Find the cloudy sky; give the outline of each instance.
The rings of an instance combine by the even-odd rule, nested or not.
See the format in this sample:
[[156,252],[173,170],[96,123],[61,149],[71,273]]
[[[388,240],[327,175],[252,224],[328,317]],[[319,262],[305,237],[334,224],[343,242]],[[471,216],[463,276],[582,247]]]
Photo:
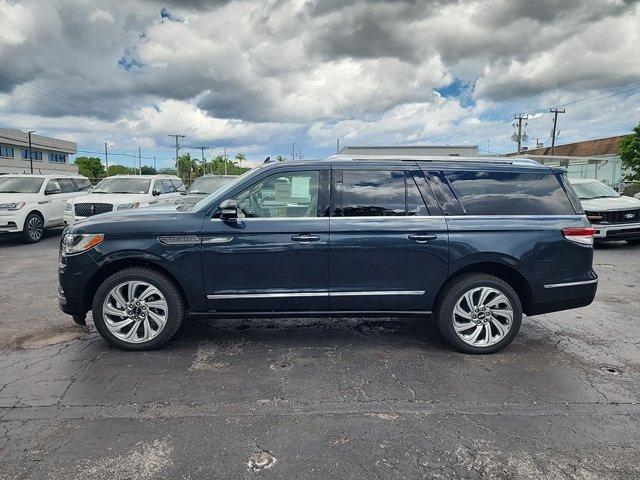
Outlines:
[[[252,162],[277,153],[290,156],[294,140],[305,158],[318,158],[334,152],[338,138],[342,145],[473,144],[492,152],[514,151],[512,117],[517,112],[529,113],[528,135],[548,144],[551,127],[550,106],[566,106],[567,114],[560,116],[560,143],[625,133],[640,120],[640,3],[634,0],[267,0],[261,1],[205,0],[60,0],[24,1],[0,0],[0,126],[35,130],[39,133],[76,140],[80,151],[101,151],[106,138],[114,151],[133,153],[141,145],[145,156],[158,155],[160,166],[170,165],[172,139],[167,133],[183,133],[185,146],[209,145],[215,154],[225,145],[232,155],[242,150]],[[133,158],[123,157],[117,161],[133,164]]]

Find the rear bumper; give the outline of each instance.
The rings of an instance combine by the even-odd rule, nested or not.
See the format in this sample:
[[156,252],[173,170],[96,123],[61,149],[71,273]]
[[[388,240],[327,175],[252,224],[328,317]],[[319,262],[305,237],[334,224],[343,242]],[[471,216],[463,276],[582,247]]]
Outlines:
[[532,289],[533,297],[525,312],[528,315],[534,315],[571,309],[586,306],[592,303],[596,295],[598,283],[598,277],[592,270],[588,273],[587,278],[573,278],[565,280],[549,281],[531,281],[530,284]]
[[640,238],[640,222],[634,222],[636,223],[613,224],[591,224],[595,229],[595,233],[594,237],[597,241],[610,240],[622,240],[634,238]]

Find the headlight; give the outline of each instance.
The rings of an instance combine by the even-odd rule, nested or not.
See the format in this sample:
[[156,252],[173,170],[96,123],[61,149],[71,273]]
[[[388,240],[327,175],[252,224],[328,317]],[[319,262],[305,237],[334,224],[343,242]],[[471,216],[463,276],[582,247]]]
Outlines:
[[25,202],[17,202],[15,203],[8,203],[0,204],[0,210],[6,210],[13,211],[21,209],[25,204]]
[[72,205],[70,203],[66,203],[65,206],[65,211],[71,211],[72,209]]
[[72,255],[81,253],[87,251],[103,242],[104,238],[104,234],[65,234],[62,243],[62,251],[63,255]]
[[139,206],[139,202],[133,202],[135,203],[130,203],[120,204],[117,206],[117,210],[120,210],[138,208]]

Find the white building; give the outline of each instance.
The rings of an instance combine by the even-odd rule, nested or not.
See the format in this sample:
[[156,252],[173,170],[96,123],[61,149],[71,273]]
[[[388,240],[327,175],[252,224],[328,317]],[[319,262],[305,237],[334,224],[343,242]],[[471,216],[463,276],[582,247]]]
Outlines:
[[346,146],[339,150],[338,154],[355,155],[396,155],[419,156],[443,156],[478,157],[478,147],[473,145],[425,145],[422,146]]
[[29,137],[27,133],[17,129],[8,129],[0,128],[0,174],[13,173],[31,173],[31,164],[33,164],[33,173],[49,174],[64,173],[77,173],[78,169],[76,165],[69,163],[70,155],[77,153],[76,143],[35,134],[31,134],[31,154],[29,154]]

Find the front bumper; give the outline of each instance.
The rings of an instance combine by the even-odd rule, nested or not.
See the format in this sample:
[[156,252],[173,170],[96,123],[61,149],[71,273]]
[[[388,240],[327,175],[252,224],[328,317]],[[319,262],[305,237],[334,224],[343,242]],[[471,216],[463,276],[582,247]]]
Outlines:
[[24,213],[19,211],[2,211],[0,214],[0,233],[17,233],[23,231],[25,217]]
[[60,256],[58,270],[59,283],[58,292],[59,307],[61,311],[69,315],[84,315],[92,306],[86,303],[85,291],[88,286],[89,281],[99,268],[92,256],[93,252],[90,251],[85,253],[66,257]]
[[595,223],[591,225],[595,228],[595,234],[594,236],[595,240],[620,240],[636,238],[640,238],[640,222],[633,223],[611,224],[605,224]]

